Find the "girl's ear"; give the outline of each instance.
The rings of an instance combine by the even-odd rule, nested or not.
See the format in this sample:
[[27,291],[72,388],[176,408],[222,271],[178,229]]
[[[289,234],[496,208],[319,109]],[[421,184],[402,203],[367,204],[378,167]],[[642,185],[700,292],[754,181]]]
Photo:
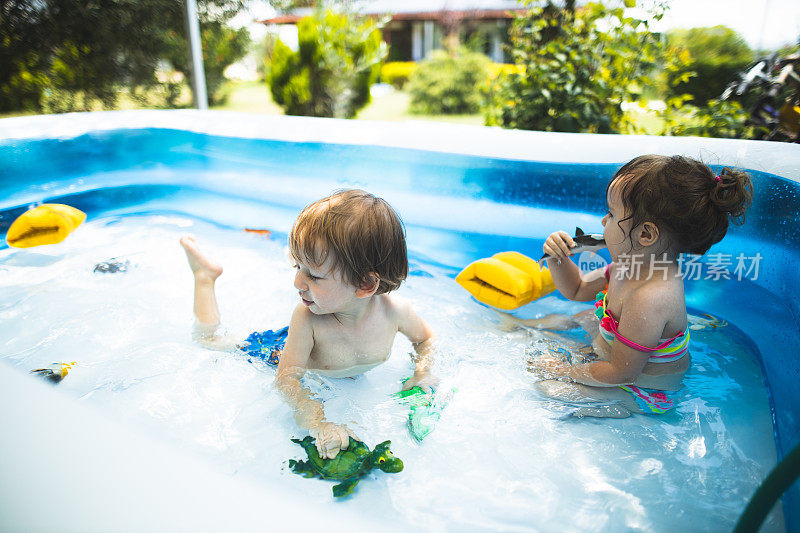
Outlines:
[[644,247],[650,246],[656,243],[659,237],[659,230],[657,226],[653,223],[648,221],[642,224],[641,229],[638,240],[638,243]]
[[356,289],[356,296],[359,298],[364,298],[369,297],[375,294],[379,287],[380,279],[379,274],[372,272],[369,275],[370,282],[366,282]]

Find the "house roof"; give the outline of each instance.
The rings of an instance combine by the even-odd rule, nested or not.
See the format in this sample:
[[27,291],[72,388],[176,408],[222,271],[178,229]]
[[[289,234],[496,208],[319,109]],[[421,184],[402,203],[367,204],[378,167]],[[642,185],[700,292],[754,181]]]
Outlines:
[[363,0],[357,4],[365,14],[402,13],[429,13],[445,11],[489,11],[518,9],[522,7],[518,0]]
[[[393,20],[415,20],[438,19],[445,13],[457,13],[467,18],[479,19],[492,18],[510,18],[508,12],[513,11],[519,11],[524,9],[519,0],[362,0],[353,4],[357,11],[365,15],[380,15],[391,14]],[[279,24],[294,23],[313,12],[312,8],[302,8],[268,19],[257,21],[266,24]]]

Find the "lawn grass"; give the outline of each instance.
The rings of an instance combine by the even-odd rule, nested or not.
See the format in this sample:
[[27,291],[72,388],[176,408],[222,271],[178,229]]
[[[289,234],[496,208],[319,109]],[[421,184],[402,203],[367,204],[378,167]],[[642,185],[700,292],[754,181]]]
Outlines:
[[[389,90],[377,92],[368,105],[358,113],[356,120],[385,121],[393,122],[404,121],[432,121],[476,125],[483,125],[484,121],[482,114],[452,115],[422,115],[409,113],[410,95],[405,91]],[[273,115],[283,115],[283,109],[273,102],[266,83],[262,81],[232,82],[229,97],[225,104],[211,107],[210,109]],[[659,134],[663,126],[663,121],[651,112],[635,110],[629,112],[631,118],[639,128],[649,134]],[[117,107],[121,109],[133,109],[142,108],[141,104],[129,98],[126,93],[121,93]],[[187,87],[180,98],[181,105],[190,106],[191,95]],[[1,118],[36,114],[35,112],[14,112],[0,115]]]
[[252,81],[240,82],[233,85],[229,98],[225,104],[211,107],[211,109],[217,110],[221,110],[276,115],[283,114],[283,110],[276,104],[272,100],[267,86],[264,82]]
[[465,124],[483,125],[483,116],[479,114],[455,115],[425,115],[409,113],[410,96],[407,92],[399,91],[394,91],[387,93],[373,96],[370,103],[358,113],[356,118],[360,120],[387,121],[397,121],[416,120],[449,122]]
[[[481,114],[459,115],[417,115],[408,113],[410,98],[408,93],[401,91],[395,91],[381,92],[372,97],[370,103],[358,113],[356,120],[391,121],[420,120],[452,122],[458,123],[482,125],[484,120]],[[241,82],[233,86],[230,96],[225,104],[212,107],[212,109],[253,113],[282,114],[283,110],[273,102],[269,93],[269,89],[264,82]]]

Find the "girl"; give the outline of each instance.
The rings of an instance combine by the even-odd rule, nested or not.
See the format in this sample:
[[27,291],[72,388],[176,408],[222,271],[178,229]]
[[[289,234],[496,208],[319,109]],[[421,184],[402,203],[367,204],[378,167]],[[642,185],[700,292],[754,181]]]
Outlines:
[[646,155],[633,159],[615,174],[606,189],[608,211],[602,220],[605,240],[612,260],[610,266],[582,275],[575,263],[567,259],[575,243],[565,231],[557,231],[548,237],[542,249],[552,257],[547,262],[557,289],[568,299],[578,301],[596,300],[595,309],[567,319],[551,316],[519,323],[544,329],[566,329],[580,325],[593,336],[591,362],[571,365],[551,357],[540,357],[530,363],[558,379],[541,381],[537,386],[548,395],[570,402],[612,402],[608,407],[582,407],[575,415],[625,417],[633,413],[663,413],[674,406],[669,393],[679,390],[690,363],[688,331],[683,279],[678,262],[680,253],[701,255],[726,235],[730,220],[741,224],[753,194],[751,178],[746,174],[725,167],[718,176],[706,165],[689,157]]

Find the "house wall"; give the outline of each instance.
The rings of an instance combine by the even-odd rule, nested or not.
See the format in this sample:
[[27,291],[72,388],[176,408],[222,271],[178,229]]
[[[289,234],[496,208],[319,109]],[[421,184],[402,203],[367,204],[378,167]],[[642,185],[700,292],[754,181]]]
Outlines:
[[[389,61],[420,61],[429,55],[432,51],[443,47],[444,28],[441,24],[433,20],[415,20],[411,21],[396,21],[389,24],[383,31],[384,39],[390,46]],[[459,41],[463,44],[471,43],[479,46],[480,50],[494,61],[500,63],[508,61],[502,46],[507,42],[510,21],[503,19],[494,20],[467,20],[460,23],[458,31]]]

